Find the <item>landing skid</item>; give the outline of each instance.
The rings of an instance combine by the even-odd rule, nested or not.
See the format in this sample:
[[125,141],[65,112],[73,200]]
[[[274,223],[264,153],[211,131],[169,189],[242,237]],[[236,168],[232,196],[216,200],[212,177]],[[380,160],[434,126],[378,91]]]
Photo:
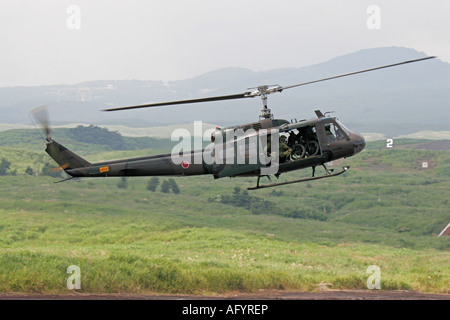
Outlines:
[[321,176],[305,178],[296,180],[270,184],[266,185],[260,185],[259,182],[259,178],[261,177],[258,177],[257,186],[253,187],[248,187],[247,190],[253,190],[272,187],[289,184],[304,182],[308,181],[315,180],[332,177],[337,176],[347,171],[350,167],[348,166],[344,166],[341,171],[335,173],[331,173],[331,171],[327,171],[327,174]]

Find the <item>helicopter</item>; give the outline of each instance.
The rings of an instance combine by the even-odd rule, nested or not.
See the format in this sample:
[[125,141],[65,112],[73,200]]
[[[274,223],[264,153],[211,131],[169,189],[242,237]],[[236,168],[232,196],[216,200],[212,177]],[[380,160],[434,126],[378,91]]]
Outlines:
[[[215,178],[249,176],[257,178],[256,186],[246,188],[253,190],[338,176],[347,171],[350,166],[344,166],[338,173],[326,167],[327,162],[356,155],[364,149],[366,142],[362,135],[349,129],[336,117],[329,116],[330,112],[315,111],[316,118],[293,121],[275,118],[268,107],[267,96],[274,93],[279,93],[289,89],[324,81],[350,76],[362,73],[437,58],[432,56],[358,71],[288,86],[272,85],[262,85],[237,94],[148,104],[105,109],[106,112],[154,107],[260,97],[263,105],[258,121],[224,128],[217,127],[210,135],[211,144],[202,149],[173,151],[165,154],[93,163],[91,163],[51,138],[46,106],[34,109],[30,112],[46,131],[46,152],[70,177],[59,182],[75,178],[131,176],[178,176],[211,175]],[[282,182],[272,182],[271,176],[278,178],[283,173],[297,170],[312,167],[312,177]],[[315,176],[315,169],[318,165],[326,169],[323,175]],[[261,177],[269,177],[270,184],[260,184]]]

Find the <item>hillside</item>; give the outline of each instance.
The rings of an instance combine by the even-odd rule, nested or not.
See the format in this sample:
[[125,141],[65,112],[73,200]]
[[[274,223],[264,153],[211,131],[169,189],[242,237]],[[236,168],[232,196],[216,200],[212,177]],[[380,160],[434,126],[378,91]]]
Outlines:
[[[383,270],[382,287],[387,290],[394,289],[449,293],[450,270],[448,265],[450,237],[435,237],[449,222],[448,203],[450,196],[450,155],[448,151],[420,149],[432,142],[421,140],[396,140],[394,149],[387,149],[385,141],[371,142],[359,156],[344,161],[352,167],[345,175],[331,179],[246,193],[245,188],[255,184],[255,178],[215,179],[211,177],[180,177],[174,179],[180,190],[179,194],[162,192],[161,185],[168,179],[160,176],[158,188],[153,192],[148,190],[149,178],[109,179],[90,179],[53,184],[60,178],[41,175],[40,166],[51,160],[35,142],[22,140],[28,133],[21,135],[16,131],[5,131],[0,138],[0,158],[10,162],[10,173],[0,177],[0,292],[17,292],[68,293],[65,284],[67,265],[79,265],[83,275],[83,292],[178,293],[207,293],[267,289],[317,290],[320,283],[331,283],[334,289],[366,289],[366,267],[375,264]],[[92,161],[158,153],[160,147],[144,149],[114,150],[107,146],[75,142],[66,135],[65,142],[72,142],[78,153]],[[281,176],[281,180],[310,175],[309,169]],[[34,170],[34,175],[27,175],[24,171],[30,165]],[[430,167],[423,169],[421,165],[423,161],[428,161]],[[333,163],[333,167],[339,168],[344,163]],[[55,135],[62,135],[68,131],[57,131]]]
[[[350,172],[342,177],[320,182],[315,182],[247,193],[241,192],[245,187],[253,185],[255,178],[242,178],[211,180],[210,176],[200,177],[176,178],[187,187],[191,182],[200,187],[184,191],[195,195],[210,207],[225,205],[231,210],[246,202],[268,200],[268,205],[264,212],[259,212],[257,208],[248,208],[250,213],[306,218],[322,221],[336,221],[371,227],[382,226],[394,232],[407,227],[409,233],[415,235],[427,235],[438,234],[448,218],[445,188],[448,184],[450,158],[447,140],[439,141],[396,139],[394,148],[388,149],[385,141],[369,142],[365,150],[360,156],[338,161],[329,165],[338,168],[345,163],[351,166]],[[84,127],[85,134],[74,135],[75,129],[56,129],[53,133],[59,141],[75,152],[92,162],[156,154],[169,151],[176,142],[151,138],[125,138],[110,131],[102,140],[98,132],[96,141],[82,141],[88,133],[95,129],[91,127]],[[9,172],[15,172],[17,179],[24,179],[25,170],[29,165],[38,176],[44,165],[55,165],[53,161],[44,151],[45,146],[36,130],[23,130],[0,131],[0,159],[5,159],[11,163]],[[281,175],[281,181],[310,175],[309,169]],[[87,179],[73,185],[94,184],[100,187],[101,183]],[[142,184],[145,178],[130,178],[129,184]],[[428,169],[421,168],[424,161],[428,163]],[[368,216],[380,221],[372,225],[372,218],[368,220]],[[37,176],[28,178],[41,179]],[[71,182],[64,185],[72,186]],[[386,219],[386,213],[390,218]]]

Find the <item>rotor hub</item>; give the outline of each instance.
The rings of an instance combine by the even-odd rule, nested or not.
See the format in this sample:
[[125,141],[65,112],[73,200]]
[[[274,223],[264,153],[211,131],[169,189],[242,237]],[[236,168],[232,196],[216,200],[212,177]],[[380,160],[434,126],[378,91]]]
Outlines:
[[273,119],[273,115],[271,112],[271,108],[270,110],[267,106],[267,95],[273,93],[282,91],[282,87],[278,85],[262,85],[264,86],[260,86],[252,88],[247,88],[250,89],[255,89],[257,90],[250,92],[246,92],[248,93],[248,97],[251,97],[260,96],[263,104],[263,109],[261,109],[261,112],[260,119]]

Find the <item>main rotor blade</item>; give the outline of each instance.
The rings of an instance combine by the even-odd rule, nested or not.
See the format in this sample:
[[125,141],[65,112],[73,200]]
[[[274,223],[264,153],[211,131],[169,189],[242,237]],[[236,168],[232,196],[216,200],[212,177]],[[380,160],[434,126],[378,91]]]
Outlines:
[[185,100],[175,101],[156,103],[140,105],[105,109],[102,111],[113,111],[133,109],[152,107],[163,106],[182,104],[198,103],[203,102],[207,102],[224,100],[228,100],[246,98],[257,96],[250,93],[249,91],[244,93],[231,95],[211,97]]
[[263,86],[259,87],[254,91],[248,91],[243,93],[230,95],[210,97],[204,98],[184,100],[166,102],[147,104],[132,106],[105,109],[102,111],[114,111],[144,108],[153,107],[174,105],[196,103],[217,101],[247,98],[252,98],[258,96],[266,97],[266,95],[292,88],[310,84],[334,79],[371,71],[392,67],[415,62],[436,58],[435,56],[428,57],[412,60],[402,62],[383,66],[349,73],[312,81],[292,85],[283,87],[279,86]]
[[311,81],[293,85],[282,87],[277,89],[276,92],[280,92],[285,89],[288,89],[301,86],[319,82],[330,80],[334,79],[348,76],[371,71],[387,68],[401,65],[420,61],[436,58],[436,56],[431,56],[429,57],[428,57],[412,60],[402,62],[383,66],[364,70],[354,72],[335,76],[330,77],[322,79]]

